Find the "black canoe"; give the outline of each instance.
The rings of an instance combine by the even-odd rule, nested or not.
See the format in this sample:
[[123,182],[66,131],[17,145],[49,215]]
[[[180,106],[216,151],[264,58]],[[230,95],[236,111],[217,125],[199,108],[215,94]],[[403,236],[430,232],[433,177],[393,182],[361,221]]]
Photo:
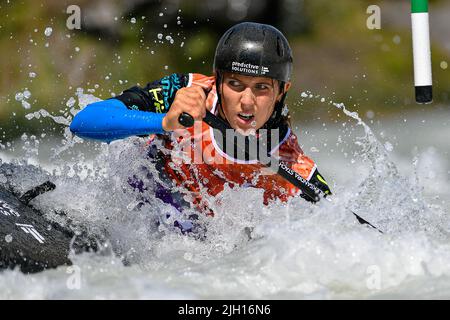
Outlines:
[[[27,193],[19,199],[0,185],[0,269],[13,268],[18,268],[25,273],[29,273],[38,272],[50,268],[54,268],[64,265],[70,265],[72,261],[68,258],[71,248],[71,243],[74,238],[74,233],[69,229],[47,219],[39,211],[35,210],[27,205],[30,199],[38,194]],[[89,243],[88,245],[82,244],[77,240],[78,245],[72,245],[72,249],[79,251],[80,247],[96,249],[95,244]]]

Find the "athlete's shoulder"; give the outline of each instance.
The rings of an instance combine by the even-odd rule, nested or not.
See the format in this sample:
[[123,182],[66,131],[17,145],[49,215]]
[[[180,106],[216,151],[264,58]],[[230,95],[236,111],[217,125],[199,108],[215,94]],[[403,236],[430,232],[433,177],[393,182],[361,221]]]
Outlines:
[[290,130],[289,131],[281,144],[279,148],[279,154],[280,160],[285,162],[294,170],[298,173],[304,178],[308,180],[310,179],[313,173],[316,168],[315,162],[309,157],[305,154],[299,144],[297,136]]
[[182,88],[191,86],[193,83],[200,84],[211,80],[206,76],[195,73],[174,73],[148,83],[143,87],[135,86],[123,91],[121,95],[117,96],[116,99],[120,100],[130,109],[135,109],[143,111],[148,111],[158,113],[167,113],[173,101],[178,90]]
[[328,184],[324,178],[319,172],[316,164],[314,160],[305,154],[299,144],[298,138],[294,133],[290,132],[288,136],[284,142],[280,147],[280,158],[283,160],[288,162],[293,170],[300,174],[301,176],[314,185],[327,195],[332,194]]
[[204,87],[211,86],[210,82],[214,83],[214,77],[210,77],[199,73],[188,73],[184,74],[178,73],[173,73],[153,82],[146,84],[148,85],[144,89],[153,101],[157,113],[161,108],[161,112],[167,112],[174,100],[177,92],[182,88],[189,87],[193,85],[198,85]]
[[297,161],[298,158],[304,156],[304,153],[302,149],[299,144],[297,136],[292,132],[291,128],[289,128],[285,136],[283,138],[282,136],[282,141],[279,147],[279,153],[281,160],[288,162],[293,162]]
[[210,87],[215,84],[215,77],[210,75],[206,75],[198,73],[191,73],[190,76],[190,80],[191,80],[188,86],[194,85],[198,85],[204,87]]
[[214,84],[215,80],[215,76],[206,75],[199,73],[187,73],[183,74],[179,73],[173,73],[155,81],[148,83],[147,86],[149,88],[157,87],[157,88],[161,87],[167,90],[177,90],[184,87],[189,87],[193,85],[199,85],[201,86],[205,84],[209,85]]

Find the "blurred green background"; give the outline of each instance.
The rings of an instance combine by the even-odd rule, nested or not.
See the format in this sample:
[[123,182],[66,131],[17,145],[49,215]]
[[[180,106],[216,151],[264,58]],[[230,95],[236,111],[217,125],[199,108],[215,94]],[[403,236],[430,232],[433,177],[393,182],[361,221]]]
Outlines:
[[[208,74],[212,72],[212,62],[215,46],[222,33],[232,25],[241,21],[254,21],[272,24],[286,33],[294,52],[295,69],[292,88],[288,100],[294,121],[334,121],[337,115],[336,109],[315,99],[301,99],[300,92],[309,91],[314,95],[345,103],[349,109],[359,112],[363,119],[381,119],[398,113],[447,108],[449,104],[450,82],[448,63],[450,63],[450,5],[449,1],[430,1],[434,88],[434,103],[426,106],[414,104],[414,94],[409,0],[292,0],[274,1],[254,0],[152,1],[148,0],[108,1],[104,0],[74,1],[49,0],[45,1],[0,1],[0,143],[10,141],[24,133],[39,133],[44,131],[60,135],[61,129],[49,121],[24,118],[27,113],[45,109],[58,117],[68,111],[66,104],[79,87],[104,100],[136,84],[141,85],[170,73],[198,72]],[[81,30],[70,30],[66,27],[67,7],[74,4],[81,8]],[[381,7],[381,30],[369,30],[366,25],[368,6],[374,4]],[[32,95],[26,99],[30,109],[15,97],[27,90]],[[45,34],[46,28],[53,28],[50,35]]]

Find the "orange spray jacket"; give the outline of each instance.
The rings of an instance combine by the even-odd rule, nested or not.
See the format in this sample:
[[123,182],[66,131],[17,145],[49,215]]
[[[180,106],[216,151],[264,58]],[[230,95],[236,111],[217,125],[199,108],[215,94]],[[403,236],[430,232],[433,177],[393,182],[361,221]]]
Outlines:
[[[165,175],[187,195],[187,199],[198,208],[208,214],[213,214],[209,208],[208,199],[202,196],[206,193],[212,196],[217,196],[223,191],[226,185],[233,187],[249,187],[260,188],[264,190],[263,202],[267,205],[271,201],[278,199],[284,201],[293,196],[301,195],[301,191],[296,187],[278,175],[271,172],[255,159],[243,159],[235,156],[230,152],[225,152],[221,137],[207,124],[203,122],[197,122],[193,127],[183,130],[177,130],[170,135],[152,135],[150,142],[161,140],[164,146],[164,150],[160,152],[159,158],[164,168]],[[207,104],[213,113],[217,110],[217,96],[213,78],[199,74],[174,74],[157,81],[150,83],[144,88],[133,87],[117,98],[122,101],[130,108],[153,112],[167,112],[175,97],[176,91],[183,87],[195,86],[208,87],[213,86],[207,97]],[[296,136],[287,126],[285,130],[276,131],[282,133],[271,147],[270,154],[286,163],[292,169],[325,192],[329,193],[328,185],[319,173],[313,160],[306,156],[300,147]]]

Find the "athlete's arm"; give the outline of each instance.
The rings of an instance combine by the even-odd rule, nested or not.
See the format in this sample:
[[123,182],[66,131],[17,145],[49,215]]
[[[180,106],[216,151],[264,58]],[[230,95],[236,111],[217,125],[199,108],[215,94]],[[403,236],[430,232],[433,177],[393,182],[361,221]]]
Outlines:
[[155,133],[164,133],[163,123],[163,119],[173,103],[178,90],[188,85],[189,79],[189,75],[173,74],[169,76],[148,84],[145,88],[135,87],[126,90],[120,95],[115,98],[93,103],[87,106],[75,116],[71,124],[70,128],[73,133],[81,137],[106,142],[138,135],[147,135]]
[[131,136],[144,135],[148,135],[154,133],[163,133],[162,120],[165,114],[128,109],[126,105],[121,101],[117,99],[110,99],[90,104],[87,106],[75,116],[70,126],[70,130],[76,135],[83,138],[98,140],[105,142],[110,142],[114,140],[126,138]]

